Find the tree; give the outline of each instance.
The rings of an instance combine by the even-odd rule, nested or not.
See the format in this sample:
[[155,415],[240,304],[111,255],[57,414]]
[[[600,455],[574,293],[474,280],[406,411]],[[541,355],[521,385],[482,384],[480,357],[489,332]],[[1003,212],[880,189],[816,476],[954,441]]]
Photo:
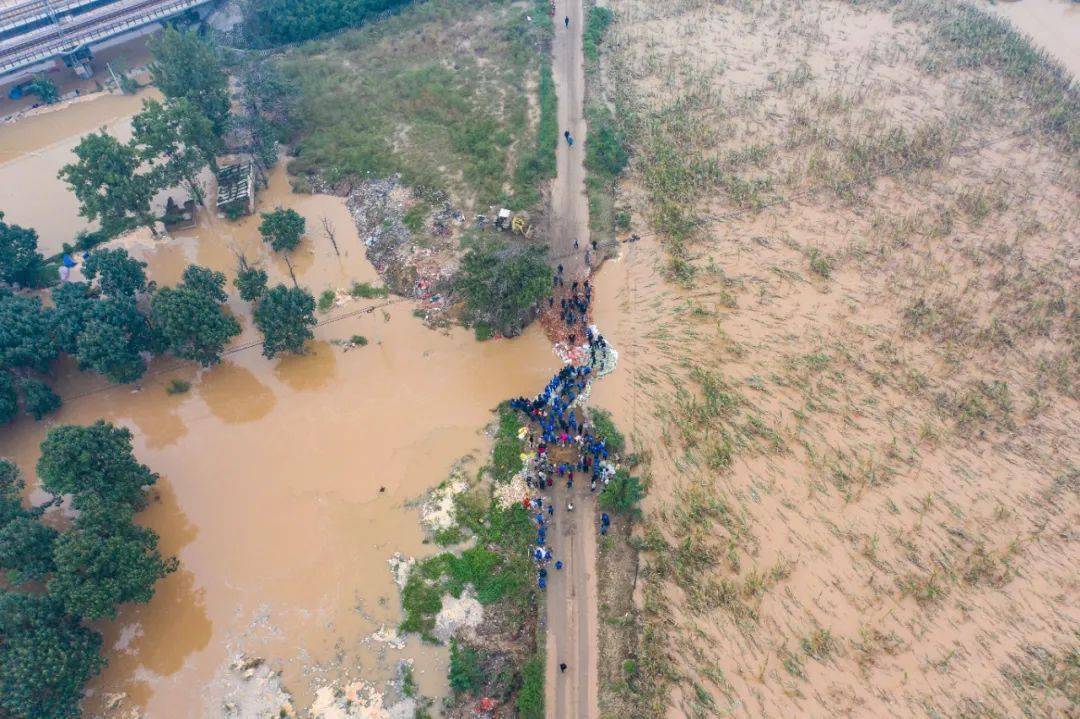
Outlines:
[[152,320],[156,330],[160,333],[169,351],[181,358],[197,361],[206,366],[217,363],[224,348],[231,338],[239,334],[241,329],[236,319],[226,312],[222,304],[227,297],[222,288],[225,281],[224,275],[198,266],[190,266],[184,273],[185,283],[175,288],[163,288],[152,299]]
[[146,289],[146,275],[144,270],[146,263],[130,257],[127,251],[121,247],[114,249],[101,249],[93,251],[85,262],[83,268],[83,273],[87,279],[93,280],[100,275],[100,287],[103,294],[110,296],[132,296]]
[[240,270],[234,280],[234,284],[238,291],[242,299],[248,302],[254,302],[265,294],[267,288],[268,276],[266,272],[260,269],[252,268],[245,268]]
[[144,101],[142,111],[133,118],[134,140],[144,160],[156,166],[162,173],[162,184],[168,186],[184,183],[199,204],[204,204],[203,190],[198,180],[198,173],[208,165],[216,173],[218,169],[216,158],[224,149],[223,143],[214,130],[212,123],[187,99],[179,98],[166,104],[153,100]]
[[103,131],[85,136],[74,149],[78,162],[65,165],[57,176],[68,183],[80,204],[80,214],[91,221],[100,220],[103,231],[109,236],[114,236],[140,225],[148,226],[153,233],[155,220],[151,212],[150,203],[155,194],[162,188],[162,178],[152,173],[140,173],[142,159],[133,142],[124,144]]
[[507,335],[517,334],[523,327],[527,311],[548,294],[551,286],[551,271],[544,261],[545,248],[533,246],[520,250],[512,250],[502,243],[489,242],[472,248],[464,256],[456,286],[464,295],[469,312],[475,318],[486,320]]
[[100,656],[102,640],[99,634],[81,625],[77,619],[65,613],[59,602],[52,597],[18,592],[0,591],[0,713],[16,719],[76,719],[80,714],[78,706],[85,682],[100,672],[105,663]]
[[41,456],[37,465],[37,472],[43,488],[53,495],[73,494],[75,507],[80,510],[92,503],[92,497],[114,504],[140,508],[145,504],[144,487],[153,485],[159,477],[135,458],[132,447],[132,435],[130,430],[99,420],[90,426],[64,425],[51,428],[41,446]]
[[42,523],[28,513],[12,520],[0,529],[0,568],[7,570],[8,580],[14,585],[18,585],[42,580],[54,571],[53,546],[58,536],[58,531]]
[[37,420],[41,420],[44,416],[52,413],[59,409],[62,404],[61,398],[45,383],[39,380],[31,379],[24,379],[21,383],[20,387],[23,397],[25,411]]
[[18,399],[14,381],[10,375],[4,372],[0,372],[0,424],[5,424],[13,420],[18,413]]
[[377,15],[407,4],[411,0],[336,0],[332,3],[325,0],[258,0],[245,5],[245,23],[254,35],[271,44],[278,44],[306,40],[328,32],[351,26],[356,26]]
[[147,43],[153,58],[150,68],[152,81],[170,101],[186,99],[211,123],[214,136],[221,137],[227,128],[230,105],[228,78],[212,46],[193,32],[167,27],[162,33]]
[[224,290],[226,279],[224,274],[199,265],[189,265],[185,270],[182,276],[184,285],[205,295],[218,303],[223,303],[227,301],[227,294]]
[[22,493],[25,487],[17,466],[9,460],[0,458],[0,529],[14,519],[25,515],[26,511],[22,505]]
[[42,373],[47,372],[52,361],[56,359],[58,351],[50,331],[50,319],[43,309],[40,300],[13,294],[0,288],[0,370],[15,368],[28,368]]
[[51,292],[54,307],[48,317],[51,333],[59,349],[66,353],[74,355],[77,351],[77,340],[83,330],[92,308],[97,301],[96,292],[87,283],[77,282],[67,282],[53,288]]
[[45,104],[54,104],[60,101],[60,94],[57,85],[43,74],[39,74],[35,78],[27,87],[28,92],[38,95]]
[[146,318],[136,310],[134,301],[129,303],[109,300],[100,300],[95,303],[89,319],[83,327],[76,345],[76,360],[79,364],[79,369],[91,369],[119,384],[134,382],[146,372],[146,362],[141,354],[148,348],[148,340],[144,339]]
[[38,274],[44,266],[44,259],[37,249],[38,236],[35,230],[3,222],[4,213],[0,211],[0,282],[25,286],[32,286],[36,284]]
[[305,219],[294,210],[278,207],[274,211],[261,214],[262,220],[259,230],[264,240],[269,243],[275,252],[292,252],[300,243],[301,238],[305,231]]
[[254,311],[254,321],[264,336],[263,354],[268,358],[272,358],[282,351],[301,353],[305,342],[314,336],[310,328],[317,323],[314,316],[315,306],[314,297],[307,291],[280,284],[264,294]]
[[56,539],[54,552],[55,572],[47,584],[49,594],[61,602],[68,613],[92,621],[105,618],[115,618],[118,605],[127,602],[147,602],[152,598],[156,582],[176,569],[176,559],[164,560],[157,548],[158,537],[152,530],[133,524],[134,509],[128,504],[115,504],[95,497],[83,504],[72,528],[64,532]]

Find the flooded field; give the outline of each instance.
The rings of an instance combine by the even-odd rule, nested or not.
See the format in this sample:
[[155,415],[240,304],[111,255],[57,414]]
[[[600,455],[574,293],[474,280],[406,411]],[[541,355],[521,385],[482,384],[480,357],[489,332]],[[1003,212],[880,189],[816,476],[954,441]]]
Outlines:
[[980,6],[1012,22],[1015,27],[1032,38],[1036,44],[1054,57],[1075,77],[1080,76],[1080,33],[1077,28],[1080,24],[1080,4],[1072,0],[1013,0],[1006,2],[987,2],[983,1]]
[[[207,370],[167,359],[157,360],[138,386],[110,386],[99,377],[63,367],[55,386],[66,402],[60,413],[44,423],[18,421],[0,432],[0,456],[10,456],[32,480],[38,445],[51,423],[88,423],[101,417],[133,429],[138,458],[163,476],[143,520],[161,535],[162,552],[180,557],[181,569],[159,584],[155,598],[146,606],[123,608],[119,619],[103,626],[110,665],[92,686],[91,716],[105,694],[126,693],[124,708],[137,707],[152,717],[217,716],[220,672],[240,652],[267,658],[304,707],[315,689],[343,677],[390,678],[398,652],[365,638],[399,619],[398,596],[386,563],[392,553],[425,554],[415,513],[405,504],[443,479],[456,459],[487,446],[481,431],[498,401],[542,386],[558,363],[538,328],[515,340],[478,343],[466,331],[432,332],[412,315],[412,304],[391,299],[349,302],[322,315],[308,356],[265,360],[256,346],[227,354],[220,366]],[[1,130],[0,205],[10,220],[38,227],[46,253],[55,237],[70,238],[79,225],[50,209],[74,204],[50,166],[76,142],[76,135],[107,121],[121,127],[138,102],[136,98],[102,98]],[[361,281],[378,282],[342,200],[325,196],[294,196],[281,169],[259,196],[259,210],[288,205],[306,217],[309,234],[292,258],[297,280],[315,293]],[[234,277],[238,251],[270,272],[272,282],[289,281],[285,263],[268,257],[257,232],[258,216],[234,223],[203,214],[199,227],[159,242],[137,234],[120,241],[148,264],[148,276],[162,285],[176,283],[187,263],[207,265]],[[432,651],[415,669],[421,693],[435,697],[445,690],[444,656]],[[247,304],[232,296],[229,307],[245,327],[233,347],[246,347],[258,339]],[[189,393],[168,396],[164,385],[177,376],[193,383]],[[364,334],[370,345],[346,352],[332,341]],[[333,224],[342,256],[338,257],[321,229],[324,216]],[[31,167],[38,173],[33,183],[25,182]]]

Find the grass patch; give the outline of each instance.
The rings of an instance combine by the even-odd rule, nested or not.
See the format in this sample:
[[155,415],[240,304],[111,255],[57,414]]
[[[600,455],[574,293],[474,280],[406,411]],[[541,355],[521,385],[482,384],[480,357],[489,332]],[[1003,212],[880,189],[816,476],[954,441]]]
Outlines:
[[503,403],[498,410],[498,427],[496,432],[495,441],[491,456],[491,464],[490,469],[493,479],[497,482],[506,482],[522,468],[523,464],[520,456],[523,450],[524,443],[518,438],[517,434],[521,426],[516,412]]
[[614,423],[611,413],[599,408],[589,408],[589,416],[594,427],[596,436],[605,441],[608,450],[612,453],[622,453],[625,449],[625,438]]
[[494,331],[490,324],[483,322],[476,322],[473,328],[476,340],[482,342],[491,339],[494,335]]
[[192,386],[189,381],[175,378],[170,380],[166,387],[166,392],[170,395],[182,394],[188,392]]
[[366,282],[354,282],[350,290],[350,294],[353,298],[362,299],[385,298],[389,296],[389,290],[385,287],[378,287]]
[[334,290],[330,289],[325,289],[320,295],[318,299],[317,306],[319,311],[324,313],[327,312],[333,308],[336,300],[336,294]]
[[545,716],[544,661],[541,656],[534,656],[524,666],[522,670],[523,683],[516,700],[518,715],[521,719],[541,719]]
[[598,60],[599,46],[608,28],[614,20],[614,14],[610,9],[594,5],[589,10],[583,33],[583,51],[587,63],[594,63]]

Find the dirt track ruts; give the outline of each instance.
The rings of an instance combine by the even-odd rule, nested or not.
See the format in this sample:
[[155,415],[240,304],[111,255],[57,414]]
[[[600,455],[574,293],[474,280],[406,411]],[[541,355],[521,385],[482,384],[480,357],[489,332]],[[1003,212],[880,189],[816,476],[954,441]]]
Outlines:
[[[595,500],[588,490],[588,480],[582,476],[571,491],[558,479],[553,496],[556,509],[551,535],[554,555],[566,565],[561,571],[550,571],[547,595],[547,671],[546,692],[547,716],[559,719],[587,719],[597,717],[596,556]],[[585,192],[584,146],[586,138],[584,115],[584,64],[582,37],[584,17],[582,0],[558,0],[554,17],[553,75],[558,101],[559,139],[557,153],[557,175],[553,184],[550,235],[550,255],[568,257],[562,261],[567,278],[581,280],[588,276],[583,253],[572,252],[575,238],[585,248],[589,241],[587,198]],[[570,148],[561,133],[569,129],[575,144]],[[567,500],[574,501],[575,511],[567,511]],[[565,673],[558,670],[561,663],[568,665]],[[569,27],[564,27],[564,17],[570,17]]]

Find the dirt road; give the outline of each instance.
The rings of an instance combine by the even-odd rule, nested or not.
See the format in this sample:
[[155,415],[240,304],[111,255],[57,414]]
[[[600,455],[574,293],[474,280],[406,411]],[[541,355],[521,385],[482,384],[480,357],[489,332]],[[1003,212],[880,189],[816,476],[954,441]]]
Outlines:
[[[554,17],[555,35],[553,46],[553,75],[558,101],[559,139],[557,153],[557,174],[552,189],[552,211],[550,231],[551,256],[561,257],[560,261],[568,278],[582,280],[588,275],[583,253],[589,242],[588,206],[585,188],[584,149],[587,133],[584,117],[584,59],[582,45],[583,13],[581,0],[558,0]],[[573,147],[568,144],[563,134],[567,130],[571,133]],[[574,253],[574,239],[579,240],[581,251]],[[566,16],[570,19],[569,28],[563,26]]]
[[[596,585],[596,520],[595,500],[584,477],[580,477],[572,490],[559,480],[554,493],[556,510],[551,535],[551,544],[556,558],[564,563],[563,570],[551,571],[547,599],[547,716],[559,719],[590,719],[597,716]],[[553,46],[553,75],[558,98],[559,143],[557,153],[557,176],[552,188],[551,255],[564,257],[560,261],[568,278],[582,280],[588,275],[583,253],[589,242],[588,215],[583,161],[586,130],[583,114],[584,100],[584,63],[582,47],[583,10],[581,0],[558,0],[554,18],[556,34]],[[572,148],[561,134],[568,129],[574,141]],[[576,238],[582,251],[573,253]],[[568,500],[574,503],[574,511],[567,511]],[[567,664],[565,672],[560,670],[560,664]]]

